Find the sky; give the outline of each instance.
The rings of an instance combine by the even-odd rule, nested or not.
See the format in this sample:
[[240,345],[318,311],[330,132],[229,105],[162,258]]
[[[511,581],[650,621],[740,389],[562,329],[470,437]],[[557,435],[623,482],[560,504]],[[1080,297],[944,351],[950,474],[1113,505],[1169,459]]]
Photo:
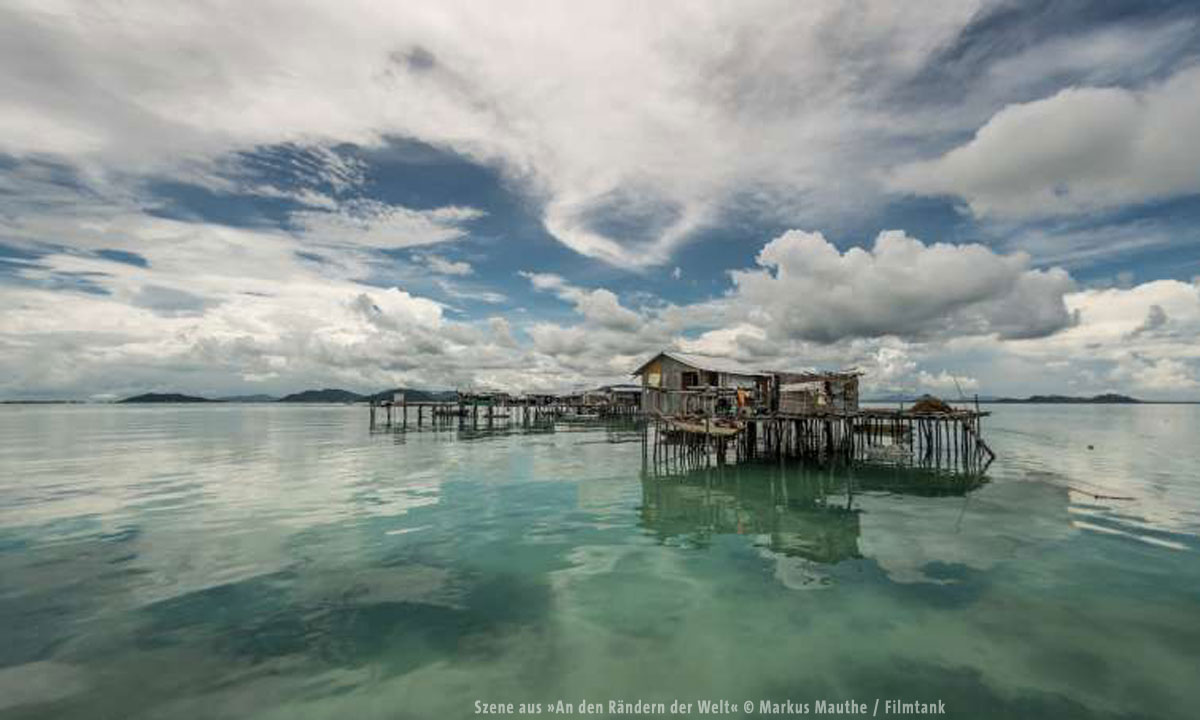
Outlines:
[[861,368],[866,394],[1004,395],[1126,393],[1147,399],[1200,399],[1200,6],[1193,2],[770,2],[307,2],[216,2],[7,0],[0,16],[0,399],[108,399],[154,390],[220,396],[337,387],[363,392],[399,387],[557,391],[618,382],[661,348],[713,355],[765,369]]

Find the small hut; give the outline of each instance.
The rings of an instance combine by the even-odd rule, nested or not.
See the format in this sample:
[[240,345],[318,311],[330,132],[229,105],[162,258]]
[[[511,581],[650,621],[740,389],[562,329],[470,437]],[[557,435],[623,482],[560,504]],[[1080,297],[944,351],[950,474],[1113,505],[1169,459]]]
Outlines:
[[780,414],[802,415],[830,413],[839,414],[857,413],[859,406],[859,377],[861,373],[857,371],[838,372],[774,373],[777,396],[775,407]]
[[641,406],[642,386],[634,384],[615,384],[602,387],[601,390],[605,396],[608,408],[619,411],[630,410],[635,412]]
[[641,365],[631,374],[641,378],[643,412],[670,414],[697,412],[715,413],[719,407],[736,407],[739,389],[744,397],[750,395],[765,396],[770,386],[771,376],[728,359],[668,351],[662,351]]

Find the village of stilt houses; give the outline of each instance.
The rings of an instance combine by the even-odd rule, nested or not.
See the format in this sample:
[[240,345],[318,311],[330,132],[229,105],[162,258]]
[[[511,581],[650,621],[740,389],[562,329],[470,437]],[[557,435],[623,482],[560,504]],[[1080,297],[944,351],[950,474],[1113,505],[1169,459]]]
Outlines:
[[982,474],[996,457],[982,436],[982,419],[990,413],[962,397],[956,405],[929,395],[889,406],[863,406],[859,397],[860,370],[791,372],[755,369],[727,359],[662,350],[630,373],[638,382],[566,394],[512,394],[497,392],[458,392],[454,401],[410,402],[402,394],[370,404],[370,428],[377,433],[427,429],[482,433],[513,429],[550,430],[561,424],[601,424],[641,436],[645,463],[654,470],[681,471],[748,461],[795,460],[824,466],[860,463],[917,467],[951,474]]

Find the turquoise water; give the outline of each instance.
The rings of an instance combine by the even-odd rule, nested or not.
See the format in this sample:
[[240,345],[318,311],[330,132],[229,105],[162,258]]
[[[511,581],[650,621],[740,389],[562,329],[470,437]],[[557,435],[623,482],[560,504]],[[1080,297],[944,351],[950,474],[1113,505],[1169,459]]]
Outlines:
[[1000,457],[982,484],[886,470],[824,471],[770,463],[663,478],[644,473],[638,432],[619,427],[564,427],[534,432],[369,434],[365,408],[337,406],[8,406],[0,415],[0,718],[449,718],[474,716],[475,701],[514,704],[564,702],[687,702],[726,700],[737,705],[790,700],[815,711],[817,701],[881,701],[943,702],[948,717],[1181,718],[1200,714],[1200,406],[997,406],[983,430]]

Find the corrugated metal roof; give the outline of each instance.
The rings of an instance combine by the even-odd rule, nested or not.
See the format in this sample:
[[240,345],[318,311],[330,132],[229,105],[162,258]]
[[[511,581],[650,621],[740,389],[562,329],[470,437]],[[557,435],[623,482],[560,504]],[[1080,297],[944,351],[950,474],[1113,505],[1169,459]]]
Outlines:
[[805,382],[821,380],[844,380],[865,375],[862,371],[855,369],[848,370],[826,371],[816,370],[794,371],[768,371],[772,374],[782,378],[782,382]]
[[658,353],[640,366],[631,375],[640,375],[646,366],[661,356],[665,356],[696,369],[704,371],[749,376],[764,376],[768,374],[727,358],[679,352],[671,350]]

